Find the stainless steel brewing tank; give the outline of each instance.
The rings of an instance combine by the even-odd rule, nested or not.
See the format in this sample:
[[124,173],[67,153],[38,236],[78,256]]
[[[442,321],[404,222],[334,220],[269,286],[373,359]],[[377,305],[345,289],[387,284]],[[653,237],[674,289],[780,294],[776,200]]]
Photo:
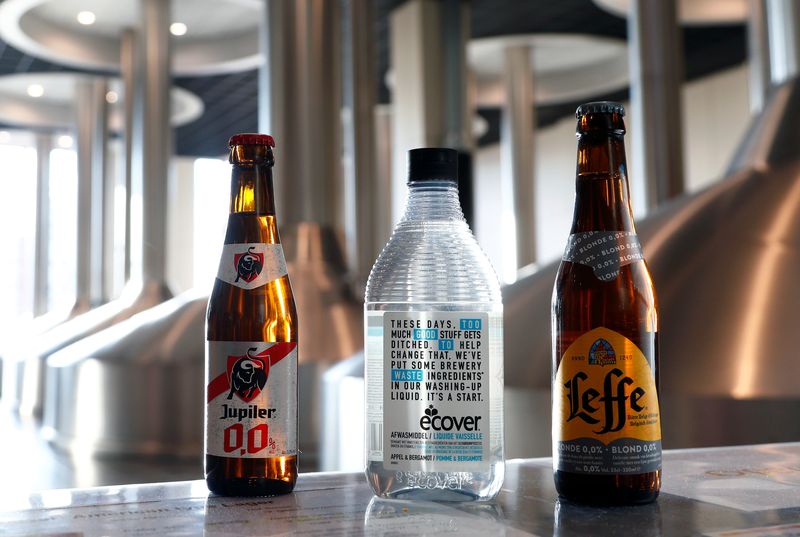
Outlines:
[[49,356],[85,337],[90,336],[153,306],[172,296],[165,285],[152,282],[141,286],[130,283],[120,298],[92,309],[54,327],[31,340],[19,342],[7,352],[3,359],[6,379],[5,380],[4,399],[17,404],[20,414],[37,418],[41,417],[45,391],[45,362]]
[[43,434],[58,448],[76,454],[201,456],[204,403],[204,324],[207,295],[193,289],[69,346],[47,359],[47,387],[43,419]]

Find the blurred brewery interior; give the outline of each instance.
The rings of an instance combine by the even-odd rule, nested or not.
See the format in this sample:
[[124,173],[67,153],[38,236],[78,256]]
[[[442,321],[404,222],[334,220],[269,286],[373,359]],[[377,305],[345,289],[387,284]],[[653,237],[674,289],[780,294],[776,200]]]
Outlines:
[[0,4],[0,224],[4,249],[0,293],[2,383],[0,495],[25,490],[201,477],[204,307],[216,271],[226,222],[229,187],[226,140],[236,132],[267,132],[275,136],[277,210],[300,317],[301,470],[360,470],[363,456],[362,294],[370,266],[404,210],[406,150],[417,146],[450,146],[462,152],[462,196],[467,219],[504,285],[507,457],[547,456],[550,451],[550,360],[549,303],[555,269],[572,219],[575,156],[574,111],[580,102],[609,99],[626,103],[628,159],[635,214],[662,304],[661,363],[664,446],[677,448],[800,439],[800,370],[794,337],[800,293],[793,270],[800,261],[800,94],[795,86],[800,58],[800,6],[791,0],[230,0],[3,0]]

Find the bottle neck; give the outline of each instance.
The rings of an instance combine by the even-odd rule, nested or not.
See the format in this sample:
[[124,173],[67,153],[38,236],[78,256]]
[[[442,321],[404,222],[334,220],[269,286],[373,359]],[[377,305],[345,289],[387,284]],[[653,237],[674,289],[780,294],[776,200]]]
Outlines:
[[272,170],[270,165],[262,164],[242,164],[234,163],[232,170],[230,210],[230,214],[247,213],[258,216],[275,215],[275,210],[272,180]]
[[630,199],[624,143],[622,134],[592,132],[580,135],[578,143],[578,157],[576,175],[576,188],[575,209],[571,233],[591,231],[635,231]]
[[458,196],[458,188],[456,183],[451,181],[413,181],[408,184],[408,195],[406,208],[403,221],[465,221]]

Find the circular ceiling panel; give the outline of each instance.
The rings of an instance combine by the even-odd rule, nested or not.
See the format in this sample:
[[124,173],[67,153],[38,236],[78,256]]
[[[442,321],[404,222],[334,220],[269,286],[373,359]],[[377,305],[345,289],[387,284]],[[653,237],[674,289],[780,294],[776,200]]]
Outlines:
[[[4,76],[0,77],[0,122],[23,127],[52,128],[70,128],[76,125],[75,113],[76,87],[79,82],[93,80],[95,76],[76,73],[58,72],[56,73],[30,73]],[[171,91],[171,102],[172,112],[171,125],[175,127],[190,123],[201,116],[204,108],[201,99],[192,93],[182,88],[173,87]],[[113,95],[106,95],[109,102],[109,126],[112,131],[121,131],[124,125],[123,94],[123,87],[120,79],[108,79],[108,86]]]
[[468,45],[468,65],[477,78],[478,106],[502,106],[506,99],[503,75],[506,48],[517,46],[529,46],[531,50],[531,75],[534,79],[535,100],[537,104],[546,105],[574,101],[621,89],[629,85],[627,45],[624,40],[577,34],[537,34],[530,35],[504,36],[473,40]]
[[[118,70],[120,61],[120,35],[125,29],[139,26],[139,16],[136,2],[117,2],[106,0],[5,0],[0,5],[0,38],[26,53],[57,63],[88,69]],[[174,74],[183,76],[216,74],[254,69],[259,65],[261,57],[258,50],[258,34],[262,5],[259,0],[172,0],[172,23],[180,23],[186,32],[172,37]]]
[[[748,0],[679,0],[678,5],[679,15],[681,22],[688,24],[706,25],[742,23],[747,19],[748,11]],[[620,17],[626,17],[628,12],[631,0],[593,0],[596,5],[609,12]]]

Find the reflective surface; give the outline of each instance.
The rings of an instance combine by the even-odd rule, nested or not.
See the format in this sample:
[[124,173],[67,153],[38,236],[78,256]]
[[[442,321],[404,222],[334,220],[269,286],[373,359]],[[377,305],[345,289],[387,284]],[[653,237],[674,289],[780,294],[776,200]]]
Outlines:
[[[553,485],[550,459],[517,460],[507,464],[508,474],[502,491],[495,503],[445,504],[374,499],[361,474],[301,474],[294,494],[274,498],[236,499],[209,497],[203,481],[74,490],[54,490],[8,500],[0,506],[0,536],[14,536],[58,532],[80,532],[87,537],[134,532],[138,535],[253,535],[276,534],[313,535],[431,535],[445,533],[468,535],[610,536],[615,535],[658,536],[720,535],[727,530],[794,525],[800,521],[800,444],[789,444],[665,452],[664,485],[659,501],[648,506],[613,508],[587,508],[557,501]],[[777,530],[769,536],[792,535],[785,527],[785,534]],[[743,535],[766,535],[755,531]]]

